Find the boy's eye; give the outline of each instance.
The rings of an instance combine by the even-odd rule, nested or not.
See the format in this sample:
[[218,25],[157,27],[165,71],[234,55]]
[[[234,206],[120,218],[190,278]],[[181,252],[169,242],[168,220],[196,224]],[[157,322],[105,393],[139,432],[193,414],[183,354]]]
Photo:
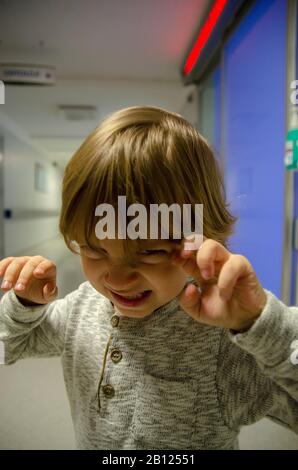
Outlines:
[[[157,262],[163,260],[166,256],[170,254],[168,251],[160,249],[161,250],[142,250],[139,254],[140,257],[143,261],[148,262]],[[86,246],[80,246],[80,250],[81,254],[90,259],[92,259],[97,260],[102,259],[106,256],[107,252],[105,250],[101,249],[97,251],[90,248]]]
[[164,260],[166,257],[166,256],[170,254],[168,251],[164,250],[144,250],[140,252],[140,257],[146,262],[156,262]]
[[139,254],[143,255],[143,254],[147,255],[158,254],[167,254],[169,253],[165,250],[144,250]]

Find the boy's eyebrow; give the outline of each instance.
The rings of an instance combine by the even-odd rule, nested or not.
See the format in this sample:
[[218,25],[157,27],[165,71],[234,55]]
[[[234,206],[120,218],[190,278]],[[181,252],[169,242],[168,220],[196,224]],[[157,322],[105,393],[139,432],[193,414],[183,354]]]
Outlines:
[[175,241],[177,240],[166,239],[162,240],[163,239],[150,240],[152,239],[148,239],[144,240],[141,240],[140,243],[140,247],[142,248],[146,247],[150,248],[159,247],[168,247],[176,245],[180,245],[181,241],[179,240]]
[[[181,244],[181,240],[165,239],[140,239],[139,242],[138,247],[136,247],[136,253],[138,253],[140,249],[152,249],[170,247],[179,247]],[[100,245],[100,241],[98,241],[98,243],[96,247],[95,246],[91,246],[86,243],[79,243],[80,248],[89,248],[96,251],[107,251],[102,247]]]

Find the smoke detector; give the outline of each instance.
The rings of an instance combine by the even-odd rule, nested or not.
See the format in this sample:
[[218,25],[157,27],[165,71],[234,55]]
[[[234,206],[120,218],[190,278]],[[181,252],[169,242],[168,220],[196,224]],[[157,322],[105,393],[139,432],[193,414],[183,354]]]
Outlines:
[[0,63],[0,78],[5,84],[24,85],[52,85],[56,82],[55,68],[51,66],[43,65],[24,64],[10,63]]
[[59,105],[58,108],[60,112],[60,113],[66,120],[73,121],[77,121],[92,120],[96,118],[97,107],[92,105]]

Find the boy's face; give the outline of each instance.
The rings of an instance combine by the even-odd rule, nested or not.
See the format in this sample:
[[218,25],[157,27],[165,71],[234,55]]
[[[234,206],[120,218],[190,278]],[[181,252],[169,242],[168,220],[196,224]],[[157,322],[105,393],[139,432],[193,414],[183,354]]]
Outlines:
[[[83,245],[80,250],[82,266],[87,279],[96,290],[111,300],[120,314],[133,318],[140,318],[148,316],[156,309],[167,303],[180,293],[186,283],[187,275],[182,268],[172,265],[170,259],[175,247],[169,240],[143,240],[144,246],[135,252],[133,260],[128,260],[123,250],[123,244],[121,240],[115,239],[98,240],[98,250],[94,251]],[[127,297],[134,297],[138,295],[138,299],[128,299]]]

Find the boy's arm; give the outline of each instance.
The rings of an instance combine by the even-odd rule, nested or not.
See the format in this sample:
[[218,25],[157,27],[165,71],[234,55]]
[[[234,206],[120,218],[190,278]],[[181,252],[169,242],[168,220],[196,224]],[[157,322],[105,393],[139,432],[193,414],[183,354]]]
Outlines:
[[298,434],[298,307],[287,307],[270,292],[266,290],[267,302],[261,315],[250,329],[242,333],[235,333],[230,330],[224,330],[219,359],[218,376],[217,375],[219,399],[223,415],[229,427],[236,428],[242,425],[253,423],[266,416],[290,428]]
[[79,289],[67,295],[64,299],[59,299],[47,304],[32,306],[24,306],[25,301],[19,300],[13,290],[8,291],[2,298],[0,304],[0,339],[1,351],[0,363],[5,364],[13,364],[19,359],[30,357],[45,357],[58,356],[62,354],[64,347],[64,343],[67,321],[68,316],[71,310]]

